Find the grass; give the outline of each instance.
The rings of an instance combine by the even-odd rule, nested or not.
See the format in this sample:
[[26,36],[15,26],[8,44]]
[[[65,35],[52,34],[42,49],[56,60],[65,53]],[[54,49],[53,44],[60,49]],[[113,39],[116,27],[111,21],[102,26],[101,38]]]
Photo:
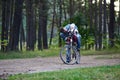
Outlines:
[[[14,51],[3,53],[5,52],[0,52],[0,59],[14,59],[18,58],[16,59],[24,58],[28,58],[43,57],[48,57],[55,56],[59,56],[60,48],[56,47],[53,47],[47,50],[39,51],[38,50],[32,51]],[[90,50],[81,50],[81,54],[84,55],[92,55],[107,54],[120,54],[120,50],[118,49],[113,49],[109,50],[104,50],[100,51]],[[120,57],[119,55],[118,57]]]
[[16,59],[23,58],[29,58],[42,57],[47,57],[54,56],[58,56],[59,52],[59,48],[54,48],[50,49],[41,51],[35,50],[37,51],[14,51],[3,53],[5,52],[0,52],[0,59],[15,59],[18,58]]
[[81,50],[82,54],[85,55],[98,55],[111,54],[120,54],[120,49],[108,49],[99,51],[93,50]]
[[43,72],[31,74],[19,74],[11,76],[10,76],[8,80],[120,80],[120,65],[117,65],[113,66],[108,66],[94,67],[84,68],[80,68],[72,69],[64,70],[49,72]]

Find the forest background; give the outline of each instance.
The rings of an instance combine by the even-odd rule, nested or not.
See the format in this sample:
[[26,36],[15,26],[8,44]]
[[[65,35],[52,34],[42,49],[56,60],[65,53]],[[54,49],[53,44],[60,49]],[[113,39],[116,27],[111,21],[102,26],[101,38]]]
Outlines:
[[0,0],[0,50],[4,52],[15,51],[20,51],[25,50],[29,51],[40,50],[48,49],[52,46],[56,46],[59,47],[63,45],[62,40],[59,35],[59,28],[64,26],[69,23],[75,23],[78,27],[80,33],[82,37],[82,40],[81,49],[90,50],[88,49],[101,50],[111,48],[120,48],[120,0]]

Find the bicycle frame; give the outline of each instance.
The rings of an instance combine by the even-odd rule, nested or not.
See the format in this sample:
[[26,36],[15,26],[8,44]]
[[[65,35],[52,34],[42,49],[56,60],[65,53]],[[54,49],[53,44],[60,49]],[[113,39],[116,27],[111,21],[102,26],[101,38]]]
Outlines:
[[78,57],[76,56],[80,53],[77,51],[77,44],[74,44],[73,38],[73,34],[69,34],[68,38],[70,39],[65,42],[66,44],[65,43],[64,48],[63,46],[60,52],[60,57],[62,61],[66,64],[73,64],[77,63]]

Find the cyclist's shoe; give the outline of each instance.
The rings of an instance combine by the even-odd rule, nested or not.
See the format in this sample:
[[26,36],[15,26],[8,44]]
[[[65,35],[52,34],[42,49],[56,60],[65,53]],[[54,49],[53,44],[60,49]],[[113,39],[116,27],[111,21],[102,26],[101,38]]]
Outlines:
[[71,62],[67,60],[66,63],[70,63]]
[[70,57],[67,57],[66,62],[66,63],[70,63]]
[[76,64],[80,64],[77,62],[76,60]]

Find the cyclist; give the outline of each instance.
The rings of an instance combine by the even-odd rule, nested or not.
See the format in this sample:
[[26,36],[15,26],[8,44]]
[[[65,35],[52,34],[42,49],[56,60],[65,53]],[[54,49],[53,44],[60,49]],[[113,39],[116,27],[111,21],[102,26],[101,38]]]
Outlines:
[[61,28],[60,29],[60,33],[61,31],[60,35],[63,39],[64,40],[70,40],[68,38],[68,34],[69,32],[73,32],[74,33],[73,40],[73,41],[77,42],[77,48],[78,52],[80,49],[81,39],[81,35],[79,34],[77,26],[73,23],[71,24],[67,24],[65,27]]

